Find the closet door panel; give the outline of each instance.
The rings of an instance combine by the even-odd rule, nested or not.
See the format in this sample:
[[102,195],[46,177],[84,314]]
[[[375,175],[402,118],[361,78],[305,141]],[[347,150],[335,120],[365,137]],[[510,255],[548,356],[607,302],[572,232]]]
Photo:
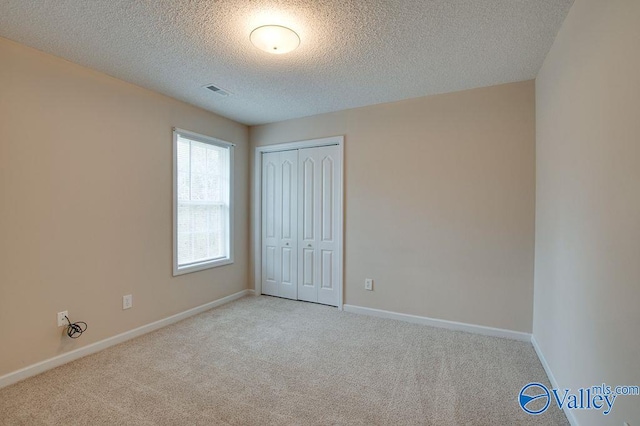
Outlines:
[[333,277],[333,252],[326,250],[322,250],[321,261],[321,278],[320,282],[321,284],[321,288],[325,290],[333,290]]
[[341,171],[338,146],[329,146],[299,150],[298,154],[300,167],[299,194],[300,203],[299,226],[300,233],[299,266],[300,264],[298,299],[337,306],[339,299],[338,287],[339,279],[338,269],[339,249],[336,237],[339,231],[336,227],[339,222]]
[[280,153],[263,153],[262,176],[262,282],[262,294],[278,296],[278,260],[277,260],[279,248],[277,233],[278,222],[276,209],[277,205],[277,173]]
[[338,286],[339,280],[338,261],[340,253],[337,237],[339,230],[335,229],[340,220],[340,208],[341,204],[339,186],[342,180],[342,167],[339,156],[339,149],[337,145],[317,148],[317,161],[320,166],[317,173],[319,214],[318,223],[320,230],[316,244],[321,265],[318,269],[318,302],[329,305],[337,306],[339,301],[339,290]]
[[280,279],[278,285],[278,296],[297,300],[297,248],[298,240],[297,236],[298,194],[297,186],[298,178],[298,156],[297,151],[286,151],[280,153],[279,174],[279,194],[280,212],[278,229],[280,253]]
[[333,159],[329,156],[325,156],[322,161],[321,176],[320,182],[321,186],[321,208],[320,212],[321,216],[321,231],[322,241],[333,241],[334,205],[333,195],[334,191],[334,187],[333,182],[335,178],[334,174]]
[[317,154],[314,147],[309,149],[302,149],[298,151],[299,175],[299,201],[300,205],[299,218],[299,272],[298,299],[317,303],[317,281],[318,277],[317,268],[318,262],[316,250],[317,222],[319,215],[317,209],[318,199],[317,170]]
[[302,177],[301,181],[302,187],[302,199],[303,217],[302,215],[303,225],[302,227],[303,231],[303,241],[313,241],[315,234],[315,217],[316,213],[315,208],[314,184],[315,170],[315,162],[312,156],[307,156],[303,163]]

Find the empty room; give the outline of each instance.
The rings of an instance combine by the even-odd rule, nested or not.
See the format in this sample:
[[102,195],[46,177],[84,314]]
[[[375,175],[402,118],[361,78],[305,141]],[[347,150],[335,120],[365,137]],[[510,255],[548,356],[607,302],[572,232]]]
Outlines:
[[640,426],[640,0],[0,0],[0,425],[523,425]]

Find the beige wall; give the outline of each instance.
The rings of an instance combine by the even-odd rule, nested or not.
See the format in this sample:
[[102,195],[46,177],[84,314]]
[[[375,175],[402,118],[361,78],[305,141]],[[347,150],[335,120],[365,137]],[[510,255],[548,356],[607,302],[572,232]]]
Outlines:
[[[527,332],[531,332],[533,285],[534,220],[534,152],[535,148],[534,83],[530,81],[355,109],[250,128],[251,147],[270,144],[345,134],[345,303],[423,316]],[[375,278],[374,292],[364,291],[365,277]]]
[[[0,38],[0,376],[7,373],[75,348],[103,339],[247,288],[248,254],[248,129],[244,126],[188,105]],[[235,264],[172,278],[172,125],[237,143],[236,153],[235,190]],[[61,337],[61,329],[56,327],[56,312],[68,309],[72,320],[88,321],[89,331],[76,341]],[[134,297],[134,309],[122,311],[122,295],[131,293]]]
[[[636,0],[576,0],[536,80],[537,124],[537,183],[534,335],[560,387],[574,388],[605,382],[611,385],[640,385],[640,375],[640,162],[640,3]],[[574,413],[581,425],[621,425],[624,420],[633,425],[640,420],[639,397],[618,397],[611,414],[604,418],[600,412],[578,411]]]

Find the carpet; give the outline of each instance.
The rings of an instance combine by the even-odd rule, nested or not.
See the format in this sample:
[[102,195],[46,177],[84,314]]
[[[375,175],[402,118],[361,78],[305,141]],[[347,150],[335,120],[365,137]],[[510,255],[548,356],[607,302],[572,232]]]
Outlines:
[[249,296],[60,367],[0,390],[0,425],[473,425],[568,425],[565,415],[553,405],[539,417],[525,414],[518,404],[518,392],[526,384],[535,380],[549,386],[549,382],[531,344],[342,312],[331,307],[264,296]]

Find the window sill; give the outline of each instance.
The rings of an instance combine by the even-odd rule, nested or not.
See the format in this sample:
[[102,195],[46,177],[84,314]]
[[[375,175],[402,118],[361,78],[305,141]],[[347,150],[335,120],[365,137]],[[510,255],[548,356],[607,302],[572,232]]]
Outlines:
[[218,259],[195,264],[181,267],[177,267],[177,265],[174,265],[173,276],[177,276],[190,273],[195,272],[226,265],[233,264],[234,262],[232,258],[225,258],[223,259]]

